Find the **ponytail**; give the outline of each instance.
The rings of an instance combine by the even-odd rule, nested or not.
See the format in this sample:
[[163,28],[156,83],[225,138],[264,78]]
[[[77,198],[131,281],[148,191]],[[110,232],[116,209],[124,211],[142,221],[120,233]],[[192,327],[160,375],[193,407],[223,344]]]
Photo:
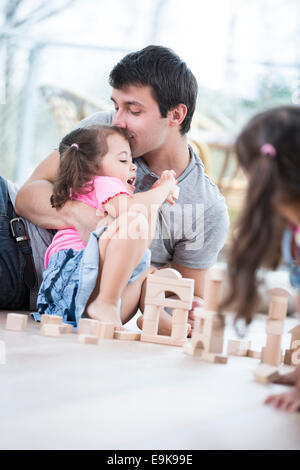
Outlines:
[[85,193],[89,192],[93,189],[92,185],[88,185],[87,182],[91,177],[93,173],[94,165],[86,159],[79,147],[78,144],[73,144],[61,155],[60,169],[58,177],[53,188],[53,193],[50,199],[52,207],[59,209],[76,193]]
[[280,246],[282,230],[281,221],[273,209],[273,202],[278,176],[278,169],[275,161],[268,156],[259,155],[254,161],[251,167],[249,183],[243,210],[235,231],[228,264],[229,284],[229,292],[221,307],[221,311],[234,301],[234,306],[236,313],[235,323],[240,319],[244,319],[247,325],[251,322],[252,316],[258,301],[258,290],[257,269],[261,266],[269,267],[274,269],[278,264],[280,259]]

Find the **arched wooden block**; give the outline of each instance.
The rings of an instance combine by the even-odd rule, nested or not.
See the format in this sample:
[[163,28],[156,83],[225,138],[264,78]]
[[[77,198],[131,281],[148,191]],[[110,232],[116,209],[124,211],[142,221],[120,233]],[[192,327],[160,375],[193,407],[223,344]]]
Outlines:
[[162,277],[174,279],[181,279],[182,277],[181,273],[180,273],[176,270],[172,268],[166,268],[155,271],[153,274],[153,276],[158,277]]

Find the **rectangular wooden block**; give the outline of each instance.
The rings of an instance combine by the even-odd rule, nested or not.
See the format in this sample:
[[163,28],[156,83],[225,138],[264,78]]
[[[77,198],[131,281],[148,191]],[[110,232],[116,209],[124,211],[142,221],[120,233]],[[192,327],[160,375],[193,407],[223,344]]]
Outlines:
[[200,356],[200,350],[198,349],[195,350],[191,342],[189,341],[188,341],[184,344],[183,351],[184,353],[193,356]]
[[141,336],[141,341],[153,343],[162,344],[181,347],[185,344],[186,340],[182,340],[174,339],[173,338],[169,336],[159,335],[150,335],[142,333]]
[[267,334],[277,335],[281,335],[283,332],[284,326],[284,322],[280,320],[278,320],[268,319],[267,322],[266,326],[266,330]]
[[177,324],[172,323],[172,330],[171,337],[174,339],[184,339],[187,337],[188,325],[187,323],[183,323],[181,324],[177,323]]
[[62,324],[62,317],[61,317],[57,315],[50,315],[44,314],[42,315],[41,316],[41,320],[40,324],[41,326],[45,324]]
[[253,358],[257,359],[261,359],[262,353],[263,352],[259,351],[249,349],[247,352],[247,356]]
[[174,309],[172,313],[172,323],[173,325],[178,324],[182,324],[187,322],[188,318],[188,310],[182,309]]
[[286,318],[287,312],[288,302],[288,298],[275,296],[271,298],[269,309],[268,316],[269,319],[278,320],[283,320]]
[[114,338],[120,340],[135,341],[139,341],[141,337],[141,333],[136,332],[132,331],[125,330],[123,331],[115,331],[114,334]]
[[98,323],[98,329],[96,332],[96,336],[101,339],[113,339],[115,330],[115,326],[113,323],[99,322]]
[[207,352],[200,349],[195,348],[192,343],[189,341],[184,345],[184,353],[195,357],[199,357],[206,362],[217,363],[222,364],[226,364],[228,359],[226,356],[221,355]]
[[238,356],[245,356],[249,355],[247,353],[251,346],[251,342],[249,341],[233,340],[229,340],[227,344],[227,355]]
[[83,344],[98,344],[99,340],[98,336],[90,335],[79,334],[78,337],[78,341]]
[[265,385],[277,379],[279,376],[278,368],[267,364],[260,364],[254,372],[254,377],[256,381]]
[[145,304],[160,306],[165,307],[176,308],[188,310],[191,308],[191,302],[182,301],[177,299],[173,299],[156,297],[150,297],[146,296],[145,300]]
[[158,324],[159,318],[158,318],[155,320],[149,320],[146,318],[144,318],[143,323],[143,328],[142,330],[144,334],[150,335],[152,336],[157,334],[158,328]]
[[261,357],[262,359],[262,363],[278,367],[281,363],[282,355],[282,350],[280,349],[272,349],[274,348],[263,347],[262,349],[262,353]]
[[77,330],[77,334],[80,334],[98,336],[99,326],[99,322],[96,320],[85,318],[80,318],[78,323]]
[[150,320],[152,321],[156,321],[159,315],[160,309],[160,307],[153,305],[146,304],[144,310],[144,319]]
[[207,362],[222,364],[226,364],[228,359],[226,356],[219,355],[217,354],[211,353],[204,351],[200,356],[200,358]]
[[48,324],[46,323],[41,326],[40,331],[43,336],[52,337],[57,337],[61,336],[60,327],[62,326],[58,324]]
[[6,328],[7,330],[18,331],[23,331],[27,328],[28,315],[22,314],[12,313],[8,313],[6,319]]

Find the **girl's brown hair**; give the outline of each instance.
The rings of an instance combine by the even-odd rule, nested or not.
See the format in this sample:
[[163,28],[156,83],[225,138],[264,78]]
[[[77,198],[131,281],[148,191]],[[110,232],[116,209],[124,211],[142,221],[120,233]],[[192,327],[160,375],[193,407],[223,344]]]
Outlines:
[[53,188],[53,193],[50,200],[52,207],[59,209],[71,198],[72,194],[86,194],[93,190],[93,184],[89,183],[93,176],[97,174],[99,170],[99,158],[103,157],[108,151],[107,138],[113,134],[119,134],[129,142],[128,134],[124,129],[114,126],[106,126],[94,126],[76,129],[65,136],[62,140],[59,146],[60,157],[61,157],[58,175]]
[[[281,243],[282,235],[286,222],[278,211],[278,204],[283,203],[300,203],[300,107],[294,106],[286,106],[268,110],[252,118],[236,140],[235,149],[238,161],[248,176],[248,187],[243,209],[236,228],[228,262],[229,286],[229,292],[219,310],[223,310],[234,302],[234,307],[237,313],[235,320],[243,319],[248,325],[251,321],[252,315],[257,305],[258,296],[257,292],[258,286],[257,271],[259,267],[275,269],[281,260]],[[263,154],[261,147],[267,143],[275,147],[276,155]]]

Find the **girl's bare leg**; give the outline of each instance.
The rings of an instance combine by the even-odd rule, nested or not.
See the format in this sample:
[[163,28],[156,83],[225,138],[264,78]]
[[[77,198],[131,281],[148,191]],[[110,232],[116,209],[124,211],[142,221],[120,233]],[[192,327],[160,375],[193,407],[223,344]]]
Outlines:
[[[87,316],[101,321],[114,323],[117,327],[121,326],[118,309],[118,302],[121,297],[133,271],[145,253],[147,246],[148,224],[147,220],[142,214],[134,213],[124,214],[106,230],[99,240],[100,264],[99,272],[96,287],[87,305],[86,310]],[[140,226],[139,237],[135,234],[131,234],[128,228],[131,222]]]

